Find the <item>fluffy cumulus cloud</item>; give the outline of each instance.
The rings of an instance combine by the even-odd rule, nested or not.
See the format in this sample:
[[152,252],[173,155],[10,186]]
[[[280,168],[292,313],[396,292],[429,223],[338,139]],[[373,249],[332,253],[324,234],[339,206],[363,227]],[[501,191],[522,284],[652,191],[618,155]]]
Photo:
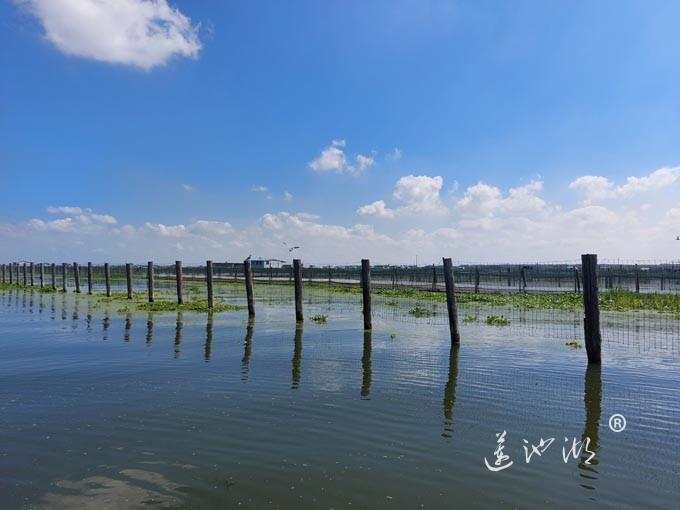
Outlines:
[[346,140],[333,140],[329,146],[323,149],[320,155],[309,163],[309,168],[319,173],[329,172],[344,173],[355,175],[359,175],[375,163],[374,158],[360,154],[356,155],[353,163],[349,161],[345,153]]
[[397,216],[419,215],[430,216],[445,216],[448,212],[447,207],[442,203],[440,195],[443,184],[443,180],[441,176],[432,177],[423,175],[409,175],[401,177],[397,182],[392,197],[402,205],[396,208],[389,208],[384,200],[379,200],[367,205],[360,207],[357,211],[360,215],[384,218],[393,218]]
[[43,27],[45,38],[65,54],[111,63],[131,65],[147,70],[166,64],[174,56],[197,58],[202,46],[198,35],[199,27],[176,8],[170,6],[166,0],[14,0],[17,4],[22,5],[38,18]]
[[610,199],[628,197],[651,191],[657,191],[665,189],[674,184],[680,177],[680,167],[664,167],[641,177],[631,176],[626,179],[626,183],[618,186],[606,177],[588,175],[580,177],[570,183],[569,188],[583,193],[585,204]]
[[[666,173],[667,184],[653,194],[654,201],[638,202],[633,191],[618,192],[617,199],[604,204],[583,204],[566,208],[544,198],[544,183],[538,180],[505,189],[482,181],[441,196],[446,182],[439,176],[407,175],[397,180],[392,194],[393,208],[383,199],[358,208],[363,221],[349,223],[324,221],[312,212],[269,211],[237,228],[226,221],[199,220],[182,223],[144,222],[120,225],[114,216],[75,205],[50,206],[43,216],[16,223],[0,223],[0,242],[8,259],[86,260],[118,262],[123,260],[168,262],[180,258],[188,263],[205,261],[242,260],[248,255],[289,259],[288,246],[300,246],[295,254],[311,264],[355,264],[364,256],[377,263],[412,263],[417,255],[422,263],[440,262],[442,256],[450,256],[459,262],[575,261],[581,253],[594,252],[605,258],[677,260],[680,247],[680,208],[677,204],[677,183],[670,183]],[[646,177],[630,180],[619,186],[613,185],[609,189],[648,190],[663,180],[654,171]],[[378,217],[394,219],[375,226],[370,221]]]

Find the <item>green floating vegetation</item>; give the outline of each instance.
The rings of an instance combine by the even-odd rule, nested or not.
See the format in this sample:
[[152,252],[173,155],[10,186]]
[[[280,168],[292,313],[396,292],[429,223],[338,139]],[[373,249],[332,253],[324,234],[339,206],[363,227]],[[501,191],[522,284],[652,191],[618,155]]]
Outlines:
[[390,339],[396,339],[397,335],[395,332],[392,332],[390,335]]
[[324,324],[327,322],[328,316],[326,315],[321,314],[317,314],[317,315],[311,317],[310,320],[318,324]]
[[39,285],[31,287],[30,285],[24,286],[24,285],[4,283],[0,283],[0,290],[26,290],[43,293],[54,293],[58,292],[58,289],[54,289],[50,286],[39,287]]
[[569,342],[565,342],[565,345],[570,347],[572,351],[573,350],[576,349],[580,349],[584,346],[578,342],[574,339],[572,338]]
[[390,300],[385,303],[386,307],[387,306],[395,307],[398,306],[398,301],[394,300]]
[[463,323],[471,323],[479,321],[477,316],[467,315],[463,318]]
[[409,314],[417,318],[425,317],[429,317],[435,314],[434,313],[434,312],[430,310],[419,305],[417,305],[417,306],[409,310]]
[[644,293],[639,293],[632,291],[620,289],[610,289],[600,293],[600,310],[614,311],[654,310],[659,312],[674,313],[680,315],[680,294]]
[[491,315],[487,316],[485,321],[487,325],[502,326],[506,326],[510,324],[510,320],[502,315],[500,316]]
[[180,304],[170,301],[160,301],[141,303],[136,305],[136,309],[140,311],[156,312],[173,311],[186,311],[201,312],[205,313],[210,312],[217,312],[243,310],[247,308],[246,306],[229,304],[222,304],[216,303],[213,308],[209,308],[206,300],[190,300]]

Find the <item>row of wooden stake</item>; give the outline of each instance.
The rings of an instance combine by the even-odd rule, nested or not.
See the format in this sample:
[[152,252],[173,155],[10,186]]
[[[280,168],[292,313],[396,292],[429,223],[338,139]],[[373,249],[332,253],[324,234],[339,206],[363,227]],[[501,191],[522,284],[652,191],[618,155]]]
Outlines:
[[[584,314],[584,326],[586,349],[589,363],[601,363],[601,339],[598,296],[597,255],[582,255]],[[443,257],[443,264],[451,342],[456,344],[460,342],[460,335],[455,294],[455,288],[452,259]],[[371,268],[369,259],[361,259],[361,281],[363,308],[363,322],[365,330],[372,330]],[[302,264],[300,259],[293,259],[293,269],[295,300],[295,317],[298,322],[304,322],[302,290]],[[245,259],[244,264],[244,273],[249,317],[255,317],[253,277],[250,259]],[[214,308],[214,285],[212,261],[207,261],[206,274],[208,305],[210,309]],[[20,283],[20,264],[1,265],[2,283],[6,283],[7,268],[9,268],[9,283]],[[183,290],[182,261],[175,261],[175,275],[178,304],[183,304]],[[23,286],[35,286],[35,263],[23,263]],[[147,277],[148,301],[154,303],[154,262],[147,262]],[[126,266],[127,299],[133,299],[133,267],[129,262]],[[76,294],[81,292],[80,269],[78,263],[72,263]],[[107,262],[104,266],[106,293],[107,297],[111,297],[111,278],[110,267]],[[88,294],[93,294],[93,264],[87,263],[87,280]],[[68,264],[64,263],[62,267],[62,291],[67,292]],[[38,264],[40,287],[45,287],[45,264]],[[57,290],[56,265],[51,263],[51,287]]]

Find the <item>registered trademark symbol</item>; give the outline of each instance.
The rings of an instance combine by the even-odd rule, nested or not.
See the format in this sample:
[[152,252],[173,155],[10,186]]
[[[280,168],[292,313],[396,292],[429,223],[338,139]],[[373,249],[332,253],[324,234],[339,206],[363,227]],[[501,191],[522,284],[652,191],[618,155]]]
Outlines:
[[626,427],[626,421],[625,417],[621,414],[613,414],[609,420],[609,426],[611,430],[618,433],[623,431]]

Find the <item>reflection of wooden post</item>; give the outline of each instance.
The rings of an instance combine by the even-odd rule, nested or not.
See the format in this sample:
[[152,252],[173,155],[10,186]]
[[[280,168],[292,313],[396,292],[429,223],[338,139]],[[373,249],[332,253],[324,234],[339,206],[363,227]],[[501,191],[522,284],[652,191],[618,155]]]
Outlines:
[[640,291],[640,284],[639,269],[638,264],[635,264],[635,290],[638,294]]
[[597,265],[597,255],[591,254],[582,255],[583,285],[584,307],[585,312],[584,321],[584,326],[586,349],[589,363],[601,364],[601,333],[600,328],[599,295]]
[[111,297],[111,278],[110,267],[109,263],[105,263],[104,265],[105,277],[106,295],[107,297]]
[[77,294],[81,293],[80,276],[78,263],[74,261],[73,266],[74,276],[76,291]]
[[303,312],[302,284],[301,265],[301,259],[294,259],[293,262],[294,282],[295,302],[295,307],[296,321],[300,322],[304,321]]
[[93,266],[92,262],[88,262],[87,270],[88,290],[88,294],[91,295],[93,294]]
[[[601,366],[597,365],[588,365],[585,376],[585,389],[584,393],[585,415],[585,423],[582,438],[585,443],[587,437],[589,441],[587,451],[596,452],[599,448],[599,423],[601,418],[602,408],[602,393]],[[597,473],[595,466],[599,464],[598,458],[593,458],[588,465],[584,462],[590,458],[590,453],[584,451],[581,456],[579,464],[579,469],[590,472],[589,478],[593,473]]]
[[302,342],[302,336],[303,330],[302,325],[298,325],[298,327],[296,327],[294,339],[294,355],[292,361],[292,382],[291,389],[298,389],[300,381],[301,373],[301,364]]
[[67,278],[68,264],[63,262],[62,267],[62,292],[67,292]]
[[453,431],[453,414],[456,397],[456,390],[458,374],[458,354],[460,346],[459,344],[452,344],[450,349],[448,377],[444,392],[444,399],[443,403],[444,413],[444,432],[442,435],[445,437],[452,437]]
[[178,304],[182,305],[183,301],[183,284],[182,265],[182,261],[176,261],[175,264],[176,281],[177,299]]
[[208,300],[208,308],[212,309],[214,306],[213,280],[213,261],[206,261],[206,277]]
[[451,340],[452,344],[458,344],[460,341],[460,336],[458,326],[458,322],[457,307],[455,297],[455,290],[451,258],[443,258],[444,276],[447,298],[447,307]]
[[132,264],[130,263],[126,263],[126,275],[127,295],[127,299],[133,299],[133,283]]
[[363,314],[364,330],[372,330],[371,306],[372,308],[371,297],[371,278],[370,261],[367,259],[362,259],[361,279],[363,296]]
[[255,315],[254,299],[253,290],[253,280],[251,262],[250,257],[244,261],[244,273],[246,289],[249,317],[254,317]]
[[154,303],[154,263],[150,260],[147,265],[147,279],[148,295],[148,299],[149,303]]
[[362,372],[363,374],[361,392],[362,397],[370,397],[370,392],[372,377],[371,355],[372,349],[372,337],[371,331],[365,329],[364,334],[363,352],[361,361],[362,363]]

